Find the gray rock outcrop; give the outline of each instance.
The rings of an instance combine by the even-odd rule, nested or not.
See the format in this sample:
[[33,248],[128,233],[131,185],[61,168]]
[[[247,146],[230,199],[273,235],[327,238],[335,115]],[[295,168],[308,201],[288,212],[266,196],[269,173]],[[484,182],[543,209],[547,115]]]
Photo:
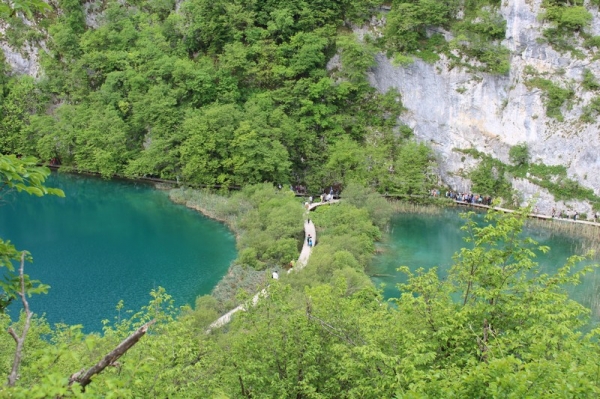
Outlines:
[[[441,176],[445,183],[457,191],[469,190],[469,182],[462,177],[464,171],[473,166],[473,162],[454,149],[473,148],[508,163],[508,153],[511,146],[520,143],[527,143],[532,161],[552,165],[562,164],[567,167],[569,177],[600,194],[600,135],[598,125],[579,122],[583,107],[594,95],[581,87],[582,74],[586,68],[600,77],[600,62],[595,60],[591,51],[582,49],[586,57],[578,59],[568,54],[560,54],[547,44],[540,43],[543,29],[547,27],[538,18],[542,0],[505,0],[500,11],[507,22],[506,38],[502,44],[511,50],[510,73],[504,76],[469,71],[459,67],[452,68],[445,57],[431,65],[417,58],[409,67],[396,66],[383,53],[376,56],[377,63],[368,76],[371,84],[382,93],[393,87],[398,90],[408,111],[401,116],[401,122],[412,127],[418,139],[429,143],[438,155]],[[542,90],[525,86],[526,71],[534,71],[564,87],[572,87],[576,92],[573,107],[563,106],[564,122],[546,116]],[[521,192],[523,200],[527,201],[537,194],[539,211],[549,213],[552,207],[575,209],[583,214],[591,211],[590,205],[582,201],[556,202],[546,190],[535,185],[514,179],[513,186]],[[593,23],[589,30],[596,35],[600,30],[600,19],[597,9],[592,9]],[[378,21],[368,28],[376,33],[382,22]],[[360,38],[367,29],[355,29]]]

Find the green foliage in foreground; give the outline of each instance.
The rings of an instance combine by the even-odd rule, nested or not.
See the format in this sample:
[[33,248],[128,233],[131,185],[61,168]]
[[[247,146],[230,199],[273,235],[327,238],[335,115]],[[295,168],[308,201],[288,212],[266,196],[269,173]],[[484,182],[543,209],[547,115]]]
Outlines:
[[[129,319],[118,319],[106,325],[103,336],[81,334],[79,327],[60,326],[50,331],[43,320],[37,320],[31,334],[23,376],[15,388],[0,387],[0,397],[198,397],[250,397],[345,398],[368,397],[455,397],[464,398],[506,396],[557,397],[597,397],[600,393],[597,377],[599,365],[598,328],[583,333],[590,311],[569,299],[563,287],[577,283],[590,268],[577,268],[578,257],[573,257],[553,275],[539,272],[534,255],[548,250],[520,234],[527,209],[512,215],[489,213],[485,224],[479,227],[468,214],[465,228],[469,233],[468,245],[457,254],[447,279],[439,280],[435,270],[408,272],[408,282],[399,286],[399,295],[390,307],[372,286],[350,279],[349,273],[330,273],[328,281],[305,286],[296,281],[307,269],[270,283],[268,296],[238,315],[227,328],[207,334],[194,315],[195,311],[185,309],[175,318],[168,294],[157,289],[149,305]],[[151,318],[159,318],[158,324],[113,367],[96,377],[85,393],[65,387],[69,374],[96,361],[131,330]],[[318,219],[333,233],[343,235],[345,211],[349,211],[348,221],[362,211],[340,206],[323,210]],[[8,349],[10,336],[0,334],[0,348]],[[10,350],[1,350],[0,365],[7,365]],[[359,229],[368,237],[371,233],[359,223]],[[329,256],[332,264],[344,256]]]
[[[45,187],[44,183],[50,172],[47,168],[37,166],[37,160],[30,157],[19,159],[13,155],[9,156],[0,154],[0,201],[7,192],[13,190],[38,196],[49,195],[56,195],[64,197],[63,190]],[[0,238],[0,268],[3,268],[2,277],[0,281],[0,315],[5,313],[6,307],[17,298],[21,288],[18,271],[14,267],[14,263],[19,263],[23,255],[25,261],[32,262],[32,257],[27,251],[17,250],[13,244]],[[24,282],[25,290],[28,295],[39,293],[46,293],[49,287],[36,280],[30,280],[28,275],[24,275]]]

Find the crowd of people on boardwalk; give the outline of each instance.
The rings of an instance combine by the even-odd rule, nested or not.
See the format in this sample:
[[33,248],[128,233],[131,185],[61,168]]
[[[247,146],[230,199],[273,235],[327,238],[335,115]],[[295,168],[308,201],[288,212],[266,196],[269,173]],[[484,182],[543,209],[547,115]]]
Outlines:
[[[321,203],[331,202],[334,198],[339,198],[340,195],[339,191],[334,191],[331,187],[328,193],[325,192],[321,194],[319,198]],[[313,196],[309,196],[308,199],[309,200],[304,203],[305,208],[307,209],[314,203],[315,199]]]
[[[456,201],[466,202],[472,204],[486,205],[489,206],[492,204],[492,196],[483,196],[478,194],[468,193],[462,193],[450,191],[446,191],[445,196],[452,199]],[[437,196],[439,196],[439,190],[435,190],[437,191]]]
[[[579,212],[575,210],[561,210],[557,211],[556,208],[552,208],[551,213],[551,217],[554,218],[571,219],[576,221],[579,220],[581,216]],[[591,216],[591,220],[596,223],[600,221],[600,212],[595,211]],[[584,217],[588,215],[584,215]]]
[[[486,196],[470,193],[463,193],[451,191],[446,191],[445,197],[456,201],[465,202],[471,204],[475,204],[491,206],[493,199],[491,196]],[[551,213],[551,217],[554,218],[571,219],[576,221],[580,220],[581,216],[579,212],[575,210],[561,210],[557,211],[556,208],[552,208]],[[591,220],[596,223],[600,222],[600,212],[594,212],[591,216]],[[435,197],[440,197],[440,191],[435,189],[430,191],[430,196]],[[540,215],[538,207],[533,208],[533,214]]]

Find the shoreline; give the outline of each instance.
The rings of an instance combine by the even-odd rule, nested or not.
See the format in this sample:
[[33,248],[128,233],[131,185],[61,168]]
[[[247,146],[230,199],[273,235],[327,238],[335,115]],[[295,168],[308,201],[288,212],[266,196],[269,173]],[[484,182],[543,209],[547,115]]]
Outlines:
[[236,245],[239,238],[240,233],[231,220],[227,220],[226,218],[220,217],[211,212],[205,208],[198,205],[192,204],[191,201],[184,200],[180,200],[173,197],[170,191],[175,189],[169,189],[169,195],[168,193],[169,200],[176,204],[181,205],[194,210],[206,217],[214,220],[224,224],[229,228],[236,238]]

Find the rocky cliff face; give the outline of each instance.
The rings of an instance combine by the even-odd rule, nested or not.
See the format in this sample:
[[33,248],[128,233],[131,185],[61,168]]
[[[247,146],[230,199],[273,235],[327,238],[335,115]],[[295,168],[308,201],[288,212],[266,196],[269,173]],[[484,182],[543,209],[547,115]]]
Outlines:
[[[396,66],[382,54],[377,55],[377,64],[368,76],[372,85],[383,92],[395,87],[402,95],[403,104],[408,110],[400,119],[413,128],[418,139],[429,142],[438,155],[441,177],[454,190],[469,190],[471,184],[459,175],[477,162],[452,149],[474,148],[508,163],[508,152],[511,146],[523,142],[528,144],[532,161],[552,165],[561,164],[567,167],[569,176],[600,195],[600,136],[598,124],[582,123],[579,119],[584,107],[594,95],[581,87],[582,73],[587,68],[600,77],[600,63],[591,51],[583,49],[584,58],[578,59],[568,54],[560,54],[549,45],[538,43],[545,25],[538,20],[542,0],[504,0],[501,11],[507,22],[506,38],[503,43],[512,52],[510,73],[506,76],[496,76],[483,73],[472,73],[458,67],[450,68],[448,60],[443,58],[434,64],[428,64],[418,59],[407,67]],[[525,72],[527,66],[541,75],[565,87],[572,87],[576,92],[573,107],[563,106],[564,122],[546,116],[542,90],[528,88],[524,83],[527,79]],[[549,213],[553,206],[563,209],[572,209],[589,214],[591,207],[583,202],[556,203],[547,191],[526,181],[515,179],[512,185],[521,192],[524,200],[539,194],[538,206],[540,211]],[[588,29],[594,36],[600,33],[600,19],[597,9],[592,9],[593,25]],[[377,27],[372,26],[355,30],[361,35],[368,29],[372,32]],[[381,22],[373,21],[375,26]]]

